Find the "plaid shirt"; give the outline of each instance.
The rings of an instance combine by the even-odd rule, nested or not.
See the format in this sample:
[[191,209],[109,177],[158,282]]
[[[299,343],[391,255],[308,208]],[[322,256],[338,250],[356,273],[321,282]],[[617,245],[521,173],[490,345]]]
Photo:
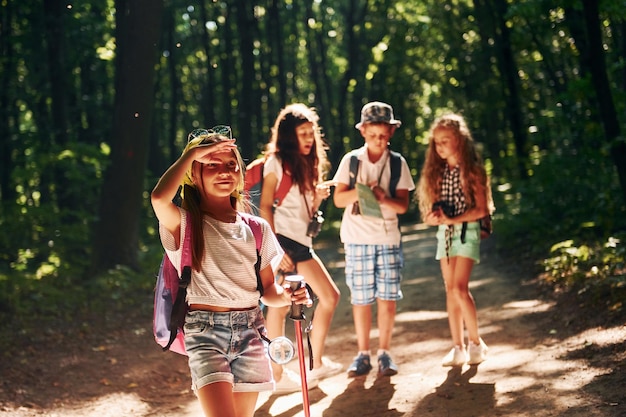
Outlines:
[[441,193],[440,200],[445,201],[450,207],[454,207],[454,213],[453,217],[457,216],[465,212],[467,209],[460,178],[460,170],[459,165],[451,170],[446,163],[441,185]]

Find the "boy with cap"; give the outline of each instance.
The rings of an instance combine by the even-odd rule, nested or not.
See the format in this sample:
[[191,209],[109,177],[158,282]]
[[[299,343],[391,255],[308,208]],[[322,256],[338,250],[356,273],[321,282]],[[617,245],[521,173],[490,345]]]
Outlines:
[[[377,302],[377,323],[379,332],[378,375],[388,376],[395,375],[398,368],[392,360],[389,352],[396,311],[396,302],[403,297],[400,287],[402,263],[401,236],[398,224],[398,214],[406,213],[409,203],[409,194],[415,187],[408,165],[401,155],[388,149],[389,140],[402,122],[394,118],[392,106],[381,102],[371,102],[362,107],[360,122],[355,125],[365,140],[363,147],[348,152],[342,159],[334,178],[336,185],[333,199],[336,206],[344,209],[340,231],[340,235],[345,251],[345,270],[346,282],[351,294],[351,302],[359,352],[348,369],[348,376],[353,377],[367,374],[372,368],[370,361],[370,335],[373,303]],[[356,184],[362,184],[370,188],[380,207],[381,217],[362,214],[358,202]]]

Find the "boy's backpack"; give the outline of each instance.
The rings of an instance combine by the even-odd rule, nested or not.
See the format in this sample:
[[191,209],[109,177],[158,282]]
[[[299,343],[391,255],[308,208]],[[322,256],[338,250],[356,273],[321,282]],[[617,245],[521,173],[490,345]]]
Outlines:
[[[180,278],[176,269],[165,253],[157,277],[155,289],[153,320],[153,333],[156,341],[165,351],[169,350],[182,355],[187,354],[185,349],[183,327],[188,308],[186,301],[187,287],[191,280],[191,222],[187,220],[185,230],[185,237],[182,243],[181,268],[182,273]],[[263,287],[261,282],[260,273],[261,258],[260,253],[263,237],[260,222],[253,216],[239,213],[243,220],[250,226],[256,241],[257,260],[255,266],[255,270],[257,278],[257,289],[263,296]]]
[[[260,206],[260,200],[262,188],[264,164],[267,159],[266,155],[257,159],[248,164],[246,168],[244,188],[253,213],[258,215],[258,211]],[[278,186],[274,194],[273,209],[280,205],[292,186],[292,178],[286,164],[283,167],[283,174]]]
[[[396,190],[401,174],[401,155],[394,151],[389,150],[389,160],[391,173],[390,174],[390,180],[389,189],[391,197],[395,197]],[[353,153],[350,158],[349,170],[350,174],[349,179],[349,190],[355,187],[358,170],[360,163],[357,153]]]

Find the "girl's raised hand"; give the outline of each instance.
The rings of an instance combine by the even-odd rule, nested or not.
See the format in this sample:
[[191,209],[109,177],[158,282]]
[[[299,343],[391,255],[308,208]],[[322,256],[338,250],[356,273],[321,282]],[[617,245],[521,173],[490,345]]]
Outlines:
[[193,160],[202,163],[207,163],[212,160],[212,155],[225,152],[229,152],[237,148],[235,144],[236,139],[227,139],[211,143],[201,144],[190,149],[189,152],[193,152]]

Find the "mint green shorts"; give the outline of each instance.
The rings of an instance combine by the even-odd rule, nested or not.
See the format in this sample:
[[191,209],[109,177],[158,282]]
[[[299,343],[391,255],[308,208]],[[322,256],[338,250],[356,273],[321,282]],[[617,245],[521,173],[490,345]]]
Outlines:
[[469,258],[475,261],[477,265],[480,261],[480,227],[478,222],[467,222],[467,229],[465,235],[465,243],[461,241],[462,224],[455,224],[451,230],[452,236],[447,231],[448,225],[439,225],[437,233],[437,246],[436,259],[439,260],[448,257],[454,257],[459,256]]

